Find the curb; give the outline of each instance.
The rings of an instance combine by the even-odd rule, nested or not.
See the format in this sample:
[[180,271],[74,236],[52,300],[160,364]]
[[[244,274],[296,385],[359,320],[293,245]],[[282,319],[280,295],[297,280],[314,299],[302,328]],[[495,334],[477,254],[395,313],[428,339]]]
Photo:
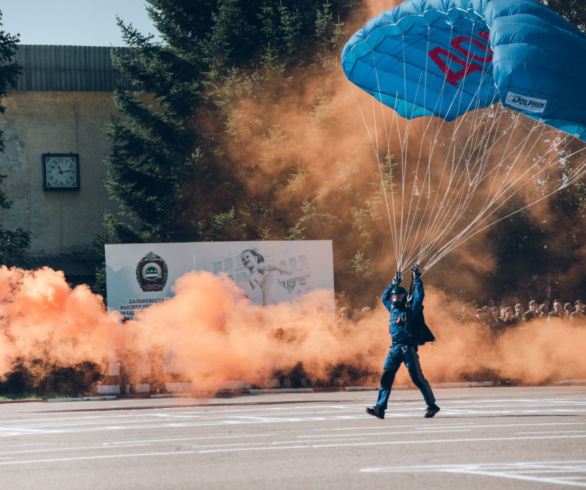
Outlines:
[[493,381],[484,381],[482,382],[450,382],[438,383],[433,385],[434,387],[443,388],[452,388],[475,387],[491,387],[496,385]]
[[[213,392],[191,392],[187,391],[171,393],[150,394],[148,393],[104,395],[77,397],[25,399],[21,400],[0,400],[0,404],[44,402],[51,403],[88,401],[104,401],[122,399],[150,398],[154,399],[173,398],[218,398],[245,395],[275,394],[294,393],[341,392],[357,392],[376,391],[379,387],[371,386],[349,386],[345,387],[320,387],[288,388],[246,388],[224,389]],[[450,382],[434,383],[433,388],[468,388],[504,386],[492,381],[471,381],[469,382]],[[548,386],[586,386],[586,379],[570,379],[551,382]],[[415,388],[408,384],[393,385],[393,389],[405,390]],[[120,387],[117,385],[102,385],[109,387]]]
[[551,384],[557,386],[570,385],[586,385],[586,379],[575,379],[573,380],[563,380],[555,382]]
[[59,398],[48,398],[41,401],[45,401],[49,403],[69,402],[84,401],[95,401],[114,400],[119,398],[113,394],[109,396],[93,396],[81,397]]
[[40,399],[26,399],[18,400],[20,399],[8,400],[0,400],[0,404],[22,403],[42,402],[45,402],[45,399],[44,399],[38,398]]

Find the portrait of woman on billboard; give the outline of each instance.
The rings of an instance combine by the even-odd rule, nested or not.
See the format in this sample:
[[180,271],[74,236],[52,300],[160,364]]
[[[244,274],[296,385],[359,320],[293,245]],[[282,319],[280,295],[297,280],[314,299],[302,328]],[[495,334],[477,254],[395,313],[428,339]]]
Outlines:
[[263,305],[275,304],[289,299],[289,294],[282,281],[279,280],[281,276],[290,275],[290,271],[275,264],[267,264],[263,255],[254,249],[246,249],[239,254],[242,263],[248,274],[248,280],[243,289],[249,298],[256,304]]

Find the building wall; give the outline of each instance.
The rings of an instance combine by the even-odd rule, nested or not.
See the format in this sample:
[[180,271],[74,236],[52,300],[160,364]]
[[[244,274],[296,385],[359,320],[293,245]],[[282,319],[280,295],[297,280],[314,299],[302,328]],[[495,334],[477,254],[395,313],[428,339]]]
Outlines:
[[[31,254],[51,254],[69,252],[83,252],[92,250],[95,236],[103,231],[102,222],[105,209],[115,209],[115,205],[109,200],[104,187],[105,168],[103,160],[110,153],[111,143],[106,139],[105,126],[109,115],[115,111],[111,92],[10,91],[2,101],[7,110],[0,117],[0,128],[3,132],[4,152],[0,154],[0,174],[8,175],[2,185],[2,190],[13,203],[12,209],[1,211],[2,225],[10,230],[20,226],[31,233]],[[43,153],[75,153],[79,155],[80,169],[80,191],[43,191],[42,158]]]

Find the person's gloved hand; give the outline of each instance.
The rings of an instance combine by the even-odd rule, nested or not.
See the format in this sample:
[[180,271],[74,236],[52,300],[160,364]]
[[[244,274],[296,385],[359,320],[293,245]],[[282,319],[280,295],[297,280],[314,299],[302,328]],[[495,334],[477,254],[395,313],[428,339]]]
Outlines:
[[393,286],[397,286],[401,283],[402,279],[402,273],[398,271],[395,275],[392,280],[392,284]]
[[416,264],[411,267],[412,274],[413,272],[414,277],[420,277],[421,275],[421,273],[419,269],[419,265],[417,264]]

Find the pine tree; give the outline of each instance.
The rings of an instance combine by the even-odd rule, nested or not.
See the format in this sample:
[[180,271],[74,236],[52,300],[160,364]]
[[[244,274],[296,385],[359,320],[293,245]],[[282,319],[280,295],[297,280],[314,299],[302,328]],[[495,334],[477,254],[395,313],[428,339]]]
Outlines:
[[[129,86],[116,90],[115,103],[120,115],[111,117],[107,133],[113,144],[113,149],[107,163],[107,190],[119,201],[121,212],[117,215],[107,215],[108,239],[122,242],[171,241],[199,240],[211,224],[205,218],[213,216],[212,203],[201,198],[194,207],[193,195],[202,196],[221,186],[221,178],[204,160],[206,142],[194,123],[196,107],[202,103],[200,88],[205,66],[201,58],[192,54],[201,52],[202,41],[194,38],[194,34],[199,28],[199,22],[181,7],[181,11],[161,12],[151,11],[166,43],[156,43],[130,26],[119,23],[131,52],[114,53],[116,62],[128,80]],[[200,10],[195,8],[196,15],[200,16]]]
[[[315,48],[322,49],[322,43],[336,33],[340,11],[349,12],[350,0],[262,0],[195,0],[180,2],[173,0],[148,0],[148,11],[162,39],[158,42],[119,21],[128,49],[112,53],[127,83],[115,92],[115,103],[119,113],[111,118],[108,128],[108,136],[114,146],[106,162],[107,174],[106,186],[111,196],[119,203],[120,212],[105,215],[106,234],[99,242],[119,243],[255,239],[269,236],[265,222],[277,223],[284,220],[270,209],[270,201],[259,200],[247,195],[227,151],[221,146],[231,115],[231,103],[246,86],[264,78],[258,71],[270,71],[280,74],[288,67],[299,66]],[[103,290],[103,271],[98,271],[99,278],[97,290]],[[281,227],[285,238],[287,224]]]
[[159,43],[119,21],[129,52],[113,54],[129,85],[116,91],[115,102],[120,115],[111,118],[107,133],[114,146],[107,162],[107,188],[120,204],[121,213],[106,216],[109,241],[130,242],[215,239],[243,237],[234,209],[241,191],[239,184],[231,175],[222,150],[216,148],[214,132],[225,123],[216,106],[217,88],[228,80],[235,69],[257,70],[268,50],[275,49],[275,60],[286,64],[322,39],[328,27],[324,21],[324,11],[333,19],[332,3],[328,0],[278,1],[231,0],[176,2],[172,0],[149,0],[148,10],[163,41]]
[[[19,38],[4,31],[0,30],[0,100],[6,96],[7,89],[16,82],[20,73],[20,67],[13,60]],[[0,224],[0,261],[4,262],[7,256],[20,256],[27,250],[30,244],[30,234],[20,227],[15,230],[7,230]],[[0,209],[9,209],[12,204],[5,194],[0,189]],[[4,152],[4,144],[2,138],[2,133],[0,130],[0,152]],[[6,179],[7,175],[0,175],[0,184]],[[0,113],[5,113],[5,107],[0,104]],[[1,26],[2,13],[0,11],[0,28]]]

